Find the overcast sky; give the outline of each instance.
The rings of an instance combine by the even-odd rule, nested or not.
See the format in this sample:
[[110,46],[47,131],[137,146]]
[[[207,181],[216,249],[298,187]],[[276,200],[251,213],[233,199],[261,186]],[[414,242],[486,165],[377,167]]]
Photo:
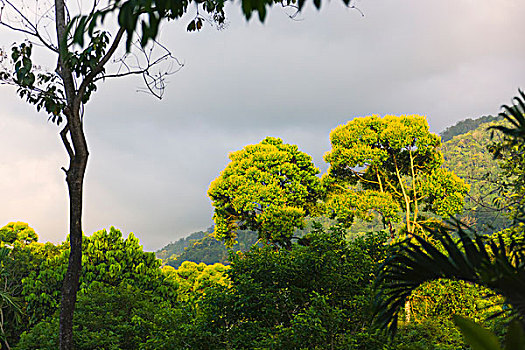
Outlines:
[[[432,132],[438,132],[462,119],[497,113],[501,104],[508,103],[519,87],[525,88],[525,49],[522,36],[525,31],[525,1],[521,0],[362,0],[356,4],[364,14],[344,7],[340,0],[324,1],[320,13],[309,8],[294,21],[286,17],[290,10],[275,8],[271,10],[264,25],[253,19],[248,23],[242,18],[238,4],[228,6],[228,27],[220,32],[208,24],[200,33],[185,33],[186,23],[168,23],[163,27],[161,40],[185,66],[171,77],[162,101],[137,91],[141,86],[140,79],[130,78],[103,82],[86,109],[85,126],[91,154],[85,184],[84,232],[88,234],[113,225],[127,234],[133,231],[147,250],[155,250],[192,232],[206,228],[212,224],[212,208],[206,193],[209,184],[227,164],[229,152],[260,141],[267,136],[276,136],[310,154],[319,168],[326,170],[322,155],[330,149],[329,132],[335,127],[357,116],[373,114],[426,114]],[[38,232],[41,241],[64,241],[68,228],[67,190],[61,166],[67,166],[67,156],[58,137],[58,128],[19,99],[12,88],[0,85],[0,226],[12,221],[26,221]],[[8,48],[17,38],[5,30],[0,30],[0,47]]]

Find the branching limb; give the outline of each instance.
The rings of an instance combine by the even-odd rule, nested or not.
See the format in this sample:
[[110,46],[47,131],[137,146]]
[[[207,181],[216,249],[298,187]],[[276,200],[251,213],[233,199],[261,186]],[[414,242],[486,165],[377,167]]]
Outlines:
[[[22,11],[9,0],[0,0],[0,25],[14,31],[23,33],[29,36],[37,38],[40,42],[44,46],[54,52],[58,52],[58,48],[50,42],[44,39],[44,38],[39,31],[36,25],[31,22],[27,16],[22,13]],[[7,7],[13,11],[19,17],[19,21],[14,21],[20,23],[20,27],[14,25],[9,23],[9,20],[4,20],[5,15],[3,10]]]
[[[75,155],[70,143],[67,137],[68,132],[70,131],[69,127],[69,123],[66,123],[65,127],[64,127],[60,133],[61,138],[70,159],[73,159]],[[64,169],[63,169],[66,173],[67,175],[67,171]]]
[[88,85],[92,83],[97,75],[103,72],[104,67],[109,60],[113,55],[117,49],[125,31],[123,28],[120,28],[115,37],[112,44],[104,56],[93,69],[84,79],[80,85],[75,103],[79,103],[77,104],[80,105],[85,92]]

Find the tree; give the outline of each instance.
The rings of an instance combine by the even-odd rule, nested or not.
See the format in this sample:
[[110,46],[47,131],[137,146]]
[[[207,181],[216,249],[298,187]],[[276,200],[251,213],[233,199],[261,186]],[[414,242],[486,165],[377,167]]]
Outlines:
[[229,266],[218,263],[211,265],[203,263],[198,264],[190,261],[185,261],[176,269],[170,266],[163,267],[163,273],[173,280],[177,283],[177,300],[186,302],[190,301],[194,303],[200,298],[202,298],[206,291],[211,287],[215,285],[229,286],[229,280],[226,275],[226,272],[229,268]]
[[429,132],[425,117],[416,115],[400,116],[387,115],[383,118],[375,115],[362,118],[357,118],[333,130],[330,135],[332,150],[325,155],[325,160],[331,165],[324,179],[329,189],[328,203],[333,215],[350,225],[354,216],[370,217],[374,211],[379,213],[393,234],[392,223],[399,220],[398,213],[402,211],[405,217],[406,230],[410,235],[421,228],[421,224],[426,219],[420,211],[428,211],[444,217],[448,217],[461,211],[468,186],[454,174],[442,168],[443,158],[439,150],[441,144],[438,136]]
[[215,235],[217,239],[224,240],[229,247],[235,243],[237,229],[247,229],[258,231],[260,239],[289,247],[294,229],[303,227],[305,217],[316,212],[322,191],[320,180],[316,175],[320,172],[314,165],[310,156],[298,150],[298,146],[285,144],[278,138],[268,137],[258,144],[247,146],[243,149],[229,155],[231,162],[211,184],[208,193],[214,207]]
[[[179,19],[186,14],[190,5],[196,4],[197,12],[186,28],[190,31],[201,30],[204,18],[202,14],[208,14],[214,22],[223,25],[225,17],[223,0],[195,1],[147,0],[112,1],[101,8],[96,0],[87,13],[82,13],[82,5],[78,2],[79,12],[75,17],[72,8],[66,7],[66,0],[54,0],[53,5],[37,7],[37,13],[24,13],[25,7],[16,5],[10,0],[1,0],[0,9],[2,16],[0,24],[10,29],[24,33],[53,54],[57,63],[55,71],[38,73],[32,60],[32,43],[24,43],[13,47],[11,57],[15,68],[0,72],[0,81],[17,85],[19,95],[39,110],[43,109],[49,115],[49,119],[58,125],[64,121],[65,125],[59,134],[69,157],[69,167],[64,169],[69,195],[69,229],[71,252],[62,290],[60,325],[60,349],[72,349],[72,322],[82,258],[82,210],[83,184],[89,153],[83,126],[84,106],[96,89],[97,80],[140,73],[144,77],[149,91],[155,95],[162,96],[153,90],[160,86],[160,94],[164,87],[163,78],[167,73],[150,74],[151,67],[172,56],[168,53],[154,59],[144,51],[145,67],[132,68],[123,62],[124,72],[109,74],[107,70],[108,63],[115,55],[126,33],[126,52],[131,50],[134,37],[138,31],[140,45],[135,46],[142,49],[157,38],[160,21],[167,19]],[[278,4],[295,7],[299,10],[304,6],[305,0],[244,0],[241,5],[247,19],[256,11],[261,21],[265,19],[267,6]],[[118,11],[118,29],[111,35],[109,29],[103,29],[103,23],[107,24],[107,15]],[[54,27],[55,37],[48,36],[48,27]],[[315,7],[320,8],[321,0],[314,0]],[[0,52],[0,60],[4,61],[7,56]],[[351,0],[342,0],[348,6]]]
[[43,244],[38,242],[38,236],[33,229],[27,223],[19,222],[11,222],[0,229],[0,335],[1,347],[9,348],[16,343],[20,335],[31,321],[28,316],[27,303],[25,302],[23,280],[29,276],[31,272],[38,271],[42,262],[60,254],[60,248],[50,243]]
[[18,222],[10,222],[5,226],[0,229],[0,241],[3,245],[7,244],[13,246],[16,244],[29,244],[38,240],[38,237],[36,233],[33,228],[29,227],[28,223]]
[[[165,349],[181,349],[177,335],[179,326],[187,321],[178,306],[165,300],[160,300],[144,289],[124,283],[116,285],[109,285],[105,283],[93,283],[90,287],[79,292],[77,306],[75,310],[74,335],[75,349],[81,350],[102,349],[142,349],[146,350]],[[43,350],[55,350],[58,346],[58,315],[54,314],[36,325],[31,329],[22,335],[15,349],[26,350],[36,349]]]
[[[48,114],[50,120],[58,125],[63,125],[60,136],[69,157],[69,167],[63,169],[65,173],[69,197],[69,232],[71,251],[69,262],[61,293],[60,342],[60,349],[72,349],[72,321],[82,261],[82,210],[83,184],[89,152],[84,130],[84,107],[97,87],[97,83],[102,79],[133,74],[142,74],[149,84],[150,91],[158,95],[163,91],[156,91],[151,88],[160,81],[166,72],[154,77],[150,72],[152,66],[171,57],[168,51],[157,58],[149,56],[144,50],[144,66],[129,65],[122,59],[121,70],[116,73],[110,72],[107,65],[116,54],[125,34],[125,29],[118,28],[111,34],[109,29],[104,29],[101,24],[91,27],[89,40],[80,47],[73,44],[70,31],[81,31],[82,23],[70,19],[69,15],[74,15],[74,6],[66,7],[66,0],[55,0],[53,4],[40,4],[35,13],[29,8],[8,0],[2,0],[0,6],[2,14],[0,24],[15,31],[21,32],[55,56],[57,69],[53,71],[44,71],[32,62],[33,44],[29,41],[13,46],[11,55],[12,67],[8,64],[6,55],[1,55],[0,61],[8,68],[0,71],[0,81],[17,86],[19,96]],[[98,11],[98,2],[96,0],[86,16],[91,16]],[[49,34],[49,27],[54,28],[54,37]],[[79,3],[79,16],[83,8]]]
[[[89,236],[85,236],[83,240],[83,255],[79,291],[85,291],[94,283],[103,283],[108,286],[130,285],[138,288],[143,292],[149,292],[154,296],[165,301],[176,300],[176,283],[161,272],[160,265],[160,260],[156,259],[154,253],[144,252],[137,238],[131,232],[125,240],[120,231],[112,227],[109,231],[104,230],[98,231]],[[24,294],[27,303],[32,325],[54,314],[59,305],[60,291],[70,252],[66,244],[60,255],[51,257],[43,261],[39,269],[31,272],[27,278],[23,280]]]
[[4,247],[0,247],[0,341],[5,345],[8,350],[10,347],[7,335],[6,328],[11,323],[21,322],[21,316],[22,310],[17,300],[14,295],[14,287],[11,283],[10,277],[10,272],[8,268],[5,268],[9,265],[8,261],[10,258],[11,249]]
[[[416,234],[412,240],[407,239],[387,261],[377,280],[379,286],[377,302],[375,309],[377,323],[395,333],[399,312],[405,301],[417,287],[426,282],[441,278],[471,282],[488,288],[504,297],[507,304],[511,306],[507,310],[519,320],[524,329],[525,311],[525,239],[522,225],[517,225],[504,234],[500,233],[489,237],[472,232],[463,225],[458,223],[447,228],[434,229],[435,242],[429,242]],[[525,140],[525,96],[520,90],[520,96],[515,98],[516,105],[512,107],[504,106],[505,111],[499,114],[509,121],[513,126],[499,126],[493,127],[507,135],[512,143],[517,146],[522,145]],[[524,174],[521,170],[515,174],[518,181],[523,178]],[[521,203],[517,212],[524,211]]]
[[245,253],[232,254],[232,265],[226,273],[231,281],[230,287],[217,285],[216,290],[209,289],[200,304],[202,312],[196,319],[196,336],[190,340],[197,343],[191,348],[197,348],[218,349],[230,348],[239,349],[350,349],[355,340],[367,332],[370,319],[369,309],[373,277],[376,268],[385,257],[389,247],[385,245],[387,233],[357,238],[351,242],[344,239],[344,229],[339,226],[332,227],[326,231],[317,224],[312,233],[307,234],[297,243],[293,243],[290,250],[277,250],[270,246],[256,247]]

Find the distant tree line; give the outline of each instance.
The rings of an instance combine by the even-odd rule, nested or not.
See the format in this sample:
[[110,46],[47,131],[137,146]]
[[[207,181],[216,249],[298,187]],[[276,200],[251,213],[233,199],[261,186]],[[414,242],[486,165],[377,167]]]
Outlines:
[[441,139],[443,143],[453,139],[456,136],[464,134],[476,129],[482,124],[498,121],[504,119],[500,116],[494,116],[488,115],[473,119],[469,118],[459,121],[455,125],[448,127],[440,133]]

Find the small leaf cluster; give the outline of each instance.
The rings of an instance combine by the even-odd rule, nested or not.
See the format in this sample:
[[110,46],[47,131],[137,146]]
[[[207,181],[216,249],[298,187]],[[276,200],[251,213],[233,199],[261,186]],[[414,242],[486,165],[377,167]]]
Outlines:
[[31,59],[32,51],[32,44],[23,42],[19,45],[12,46],[12,53],[11,57],[14,65],[14,71],[12,75],[6,72],[0,72],[0,80],[13,83],[18,86],[18,95],[29,103],[35,105],[38,111],[43,110],[49,115],[49,119],[55,123],[59,124],[63,121],[62,112],[65,107],[65,97],[61,85],[57,82],[59,78],[55,72],[35,73],[35,68]]
[[[102,60],[106,52],[110,40],[108,32],[102,31],[95,31],[91,37],[88,45],[80,51],[68,51],[64,57],[64,61],[67,66],[77,78],[85,77],[96,69]],[[82,99],[82,103],[84,104],[88,102],[93,92],[97,90],[95,83],[90,82],[83,94]],[[103,66],[98,73],[97,71],[97,76],[106,72]]]

